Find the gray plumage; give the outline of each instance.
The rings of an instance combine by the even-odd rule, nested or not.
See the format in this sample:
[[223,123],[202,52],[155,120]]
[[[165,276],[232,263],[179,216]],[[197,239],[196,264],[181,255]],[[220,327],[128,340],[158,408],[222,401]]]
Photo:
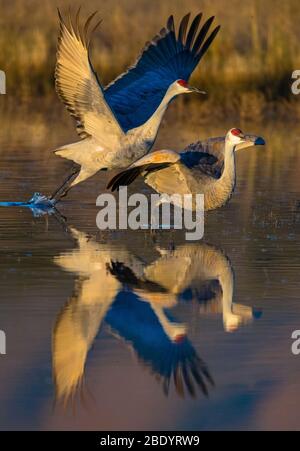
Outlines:
[[[159,193],[168,195],[179,194],[204,194],[204,200],[205,210],[211,210],[222,206],[229,200],[234,190],[236,177],[235,158],[235,151],[247,147],[264,144],[264,140],[254,135],[245,135],[238,129],[231,129],[224,138],[212,138],[205,141],[192,144],[179,154],[173,151],[167,150],[153,152],[139,160],[126,170],[118,174],[109,182],[108,187],[113,191],[124,185],[130,184],[138,175],[142,175],[146,183]],[[193,210],[195,207],[195,202],[193,202]]]

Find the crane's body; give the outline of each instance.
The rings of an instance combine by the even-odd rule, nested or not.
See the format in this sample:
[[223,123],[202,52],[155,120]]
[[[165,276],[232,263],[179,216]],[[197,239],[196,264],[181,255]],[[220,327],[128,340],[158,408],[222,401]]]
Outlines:
[[[113,190],[117,189],[121,186],[130,184],[138,175],[142,175],[146,183],[159,193],[169,195],[178,194],[182,195],[187,194],[204,194],[204,206],[206,211],[215,209],[224,205],[230,198],[234,190],[236,179],[235,150],[248,147],[255,145],[264,145],[264,139],[251,135],[245,135],[238,129],[231,129],[223,139],[223,152],[221,152],[224,161],[220,160],[212,154],[205,152],[205,146],[200,145],[192,150],[190,149],[182,153],[178,153],[171,150],[164,150],[153,152],[139,160],[126,170],[118,174],[109,182],[108,187]],[[218,143],[222,142],[218,137],[213,143]],[[193,200],[193,210],[195,207],[195,197]]]
[[[171,195],[176,193],[185,194],[190,194],[194,195],[200,193],[204,195],[204,202],[205,210],[212,210],[220,207],[228,201],[233,193],[236,181],[236,173],[235,162],[234,145],[227,141],[224,147],[224,164],[222,173],[218,176],[204,172],[200,165],[195,164],[193,167],[189,167],[189,163],[186,160],[186,154],[178,155],[178,163],[161,170],[160,173],[152,172],[144,178],[146,183],[157,191]],[[167,186],[168,180],[172,179],[177,182],[179,176],[182,181],[180,188],[177,183]]]
[[150,151],[155,141],[162,118],[170,102],[176,95],[186,92],[186,88],[182,87],[176,82],[170,86],[158,108],[145,124],[130,130],[125,133],[108,134],[104,140],[92,136],[71,144],[62,147],[55,151],[56,154],[65,158],[73,161],[81,167],[79,175],[75,179],[70,186],[73,186],[98,172],[103,169],[108,170],[128,167],[134,161],[142,157]]
[[170,101],[179,94],[194,92],[203,92],[189,86],[187,81],[216,36],[220,27],[218,26],[207,36],[214,17],[209,18],[197,31],[203,14],[198,14],[194,19],[187,34],[189,15],[183,17],[176,37],[173,15],[170,17],[165,28],[147,45],[134,65],[121,75],[105,89],[101,85],[91,63],[89,52],[90,33],[89,28],[95,14],[89,17],[83,29],[79,26],[79,12],[78,10],[75,26],[70,18],[68,27],[59,13],[60,25],[55,76],[56,89],[60,98],[76,121],[76,129],[82,141],[63,146],[55,150],[56,154],[75,162],[78,166],[62,186],[53,194],[51,199],[58,200],[73,186],[87,179],[100,170],[107,170],[126,167],[149,152],[155,141],[161,121]]

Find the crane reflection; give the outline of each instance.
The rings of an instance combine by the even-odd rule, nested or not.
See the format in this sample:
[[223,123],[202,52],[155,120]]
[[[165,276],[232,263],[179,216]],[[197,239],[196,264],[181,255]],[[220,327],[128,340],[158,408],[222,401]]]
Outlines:
[[139,362],[150,370],[161,385],[165,394],[168,395],[173,385],[178,396],[183,397],[187,394],[195,398],[199,392],[207,396],[214,385],[214,381],[205,363],[198,354],[190,338],[188,325],[180,321],[171,310],[179,304],[196,303],[198,314],[222,314],[225,331],[233,331],[252,320],[255,314],[252,308],[233,303],[234,282],[233,271],[229,261],[222,251],[210,245],[202,243],[182,245],[174,249],[162,249],[153,245],[153,257],[150,263],[129,249],[122,243],[101,243],[74,228],[68,228],[76,243],[76,248],[55,257],[55,263],[64,270],[76,275],[73,293],[58,316],[53,332],[53,373],[57,399],[66,402],[75,395],[82,382],[88,353],[101,327],[105,326],[116,339],[123,341],[133,350]]

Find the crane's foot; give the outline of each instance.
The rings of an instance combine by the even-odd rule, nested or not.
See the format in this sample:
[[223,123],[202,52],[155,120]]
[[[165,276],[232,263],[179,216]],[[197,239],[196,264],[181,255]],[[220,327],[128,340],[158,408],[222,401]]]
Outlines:
[[80,171],[80,166],[75,166],[72,171],[65,180],[62,185],[57,188],[54,193],[50,196],[50,200],[54,202],[54,204],[55,204],[60,201],[63,197],[65,197],[70,189],[72,184],[77,177]]

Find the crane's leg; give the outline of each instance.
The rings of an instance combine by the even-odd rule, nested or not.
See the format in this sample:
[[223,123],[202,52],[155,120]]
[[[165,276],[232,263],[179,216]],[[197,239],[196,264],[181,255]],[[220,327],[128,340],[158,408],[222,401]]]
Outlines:
[[72,185],[72,184],[79,174],[81,169],[80,166],[75,166],[72,171],[65,180],[62,185],[58,187],[52,195],[51,194],[50,200],[55,200],[53,201],[57,202],[62,198],[67,195],[68,192]]

